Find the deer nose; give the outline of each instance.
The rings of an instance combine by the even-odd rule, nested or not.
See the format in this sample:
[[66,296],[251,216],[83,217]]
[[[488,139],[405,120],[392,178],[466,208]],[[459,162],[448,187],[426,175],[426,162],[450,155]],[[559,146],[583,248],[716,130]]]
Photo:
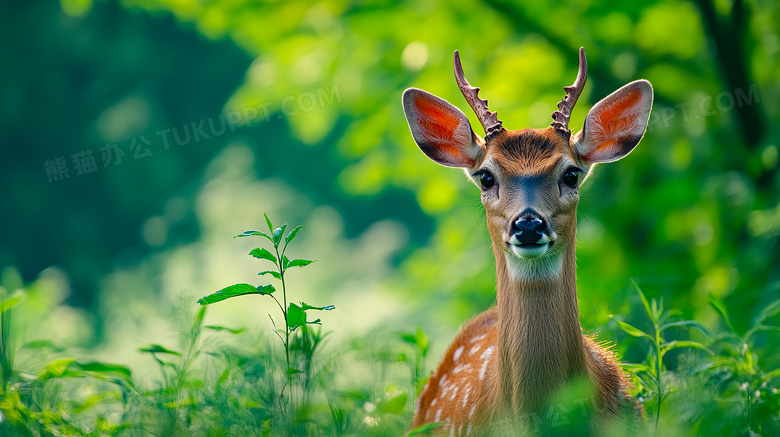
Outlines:
[[513,221],[511,226],[513,235],[519,242],[521,244],[538,244],[546,231],[546,227],[543,219],[535,211],[524,211],[517,219]]
[[516,230],[523,231],[538,231],[542,230],[543,226],[543,221],[539,217],[531,216],[525,216],[516,220],[514,223]]

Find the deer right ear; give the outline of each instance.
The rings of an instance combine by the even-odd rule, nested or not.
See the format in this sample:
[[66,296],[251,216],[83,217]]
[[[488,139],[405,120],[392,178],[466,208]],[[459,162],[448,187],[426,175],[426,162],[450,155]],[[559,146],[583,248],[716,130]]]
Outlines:
[[403,94],[403,107],[413,138],[422,151],[430,158],[439,164],[450,167],[474,167],[484,153],[484,141],[474,133],[467,118],[463,112],[448,102],[434,95],[422,90],[414,88],[408,88]]

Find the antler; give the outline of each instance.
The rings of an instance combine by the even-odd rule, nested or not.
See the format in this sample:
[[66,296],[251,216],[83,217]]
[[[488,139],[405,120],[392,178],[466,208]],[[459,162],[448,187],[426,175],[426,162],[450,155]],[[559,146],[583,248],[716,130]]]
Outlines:
[[490,112],[487,105],[487,100],[478,98],[479,87],[472,87],[465,78],[462,67],[458,51],[454,51],[454,69],[456,81],[462,93],[469,104],[476,114],[485,131],[485,140],[498,133],[504,130],[502,123],[497,117],[496,112]]
[[570,133],[569,124],[571,113],[580,95],[584,88],[585,83],[587,79],[587,60],[585,55],[584,48],[581,47],[579,53],[579,68],[577,77],[573,85],[565,87],[567,94],[557,105],[559,110],[553,112],[552,117],[554,121],[551,125],[555,128]]

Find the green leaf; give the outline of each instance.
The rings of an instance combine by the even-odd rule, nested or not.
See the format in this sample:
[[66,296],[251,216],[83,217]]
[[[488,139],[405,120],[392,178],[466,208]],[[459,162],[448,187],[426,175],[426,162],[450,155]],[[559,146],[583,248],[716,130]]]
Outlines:
[[264,275],[269,274],[273,276],[275,278],[281,280],[281,275],[276,271],[264,271],[257,274],[260,275]]
[[435,422],[433,423],[428,423],[417,427],[409,431],[406,437],[409,437],[424,433],[443,426],[445,422]]
[[407,393],[403,393],[389,399],[385,401],[380,402],[377,406],[377,412],[381,414],[391,414],[398,415],[402,414],[406,405],[407,401]]
[[780,310],[780,300],[776,300],[760,312],[756,320],[755,325],[758,325],[777,314]]
[[765,331],[771,331],[780,332],[780,327],[775,326],[762,325],[760,324],[755,326],[748,331],[745,336],[745,341],[750,342],[755,335],[760,332]]
[[637,374],[641,372],[651,372],[652,374],[653,369],[649,366],[645,364],[640,364],[624,363],[619,365],[626,371],[633,374]]
[[254,230],[248,230],[250,231],[246,231],[241,234],[234,236],[234,238],[253,236],[261,236],[269,240],[269,241],[273,241],[272,237],[267,234],[266,233]]
[[653,318],[656,323],[653,324],[656,325],[663,312],[663,297],[659,297],[661,298],[659,300],[653,299],[651,301],[651,305],[653,314]]
[[683,320],[685,321],[680,321],[668,323],[661,326],[660,329],[662,332],[667,329],[677,327],[692,327],[698,329],[703,334],[710,338],[714,335],[712,333],[706,326],[699,322],[690,320]]
[[665,312],[659,320],[659,324],[663,324],[667,320],[671,319],[672,318],[680,318],[680,320],[683,316],[683,312],[677,309],[670,309]]
[[199,332],[206,312],[206,306],[202,306],[198,312],[195,316],[192,327],[191,332],[195,333]]
[[732,333],[736,332],[735,331],[728,317],[724,304],[717,297],[710,293],[709,300],[710,304],[715,310],[724,320],[727,326]]
[[264,213],[264,216],[269,229],[269,231],[273,232],[274,228],[272,224],[272,223],[267,215],[267,214]]
[[288,329],[293,330],[300,326],[307,324],[319,324],[321,323],[319,319],[311,322],[307,322],[307,310],[331,310],[335,309],[335,305],[331,305],[320,307],[312,306],[302,301],[300,305],[290,302],[287,313],[287,323]]
[[407,333],[401,333],[400,336],[401,340],[412,345],[416,345],[417,343],[417,339],[413,334]]
[[304,372],[298,369],[290,367],[288,367],[287,370],[287,374],[290,375],[304,373]]
[[123,378],[127,378],[129,380],[131,376],[131,370],[125,366],[94,361],[83,363],[75,362],[71,363],[70,367],[86,372],[90,372],[110,374],[119,375]]
[[287,225],[285,224],[280,227],[275,229],[273,232],[273,242],[275,247],[278,247],[280,243],[286,229]]
[[281,265],[282,263],[282,270],[286,270],[290,261],[284,254]]
[[276,289],[271,285],[257,287],[244,283],[229,286],[210,295],[205,296],[197,301],[199,304],[204,305],[212,304],[226,299],[238,296],[253,294],[259,294],[264,295],[273,293]]
[[39,376],[37,380],[41,381],[52,378],[65,376],[64,375],[71,363],[75,362],[75,359],[69,358],[59,359],[52,362],[45,366],[45,367]]
[[734,368],[734,361],[730,359],[722,357],[713,357],[708,361],[692,369],[691,373],[696,374],[704,372],[710,370],[708,369],[723,367],[730,368]]
[[290,233],[289,232],[285,238],[285,246],[290,243],[301,229],[305,229],[303,226],[299,225],[300,226],[296,226]]
[[764,381],[768,381],[777,377],[780,376],[780,368],[778,368],[766,373],[764,376]]
[[157,344],[152,344],[151,346],[144,348],[140,348],[139,351],[141,352],[155,354],[159,353],[164,354],[168,354],[178,356],[182,356],[179,352],[169,349]]
[[651,320],[655,321],[657,320],[650,306],[646,297],[636,282],[632,280],[632,284],[633,284],[647,313]]
[[413,346],[425,356],[427,354],[428,344],[428,339],[421,327],[417,329],[415,333],[403,332],[399,334],[401,340]]
[[286,321],[288,329],[293,330],[300,326],[306,324],[306,313],[304,309],[300,306],[294,303],[290,303],[288,307],[287,314],[287,319]]
[[649,335],[635,327],[625,322],[619,321],[621,320],[614,319],[622,330],[628,334],[635,337],[645,337],[653,341],[653,338]]
[[93,406],[108,400],[121,401],[121,397],[119,393],[115,391],[106,391],[89,397],[79,404],[73,407],[73,413],[80,413],[87,410]]
[[315,260],[293,259],[288,262],[285,268],[296,267],[304,267],[316,261],[317,260]]
[[255,248],[248,254],[256,258],[268,260],[276,264],[277,259],[271,252],[264,248]]
[[702,350],[710,354],[710,355],[714,355],[714,352],[699,342],[687,340],[681,341],[673,341],[666,343],[662,344],[662,355],[672,350],[684,348],[692,348]]
[[65,349],[57,345],[50,341],[46,340],[35,341],[29,342],[21,346],[21,348],[32,349],[50,349],[55,352],[61,352],[65,350]]
[[242,333],[245,329],[246,328],[241,328],[233,329],[222,326],[214,325],[208,325],[203,327],[205,327],[205,328],[216,331],[226,331],[232,334],[238,334]]
[[329,305],[320,307],[312,306],[304,302],[301,302],[301,305],[304,311],[309,309],[316,310],[331,310],[335,309],[335,305]]
[[22,290],[16,290],[14,293],[6,297],[0,301],[0,314],[1,314],[9,310],[23,301],[26,296]]
[[423,357],[427,356],[428,346],[428,341],[429,341],[427,336],[421,327],[418,327],[416,331],[415,336],[417,340],[417,344],[418,348],[421,352]]
[[130,369],[124,366],[120,365],[97,362],[78,363],[73,359],[61,359],[53,362],[46,366],[38,379],[40,381],[57,377],[78,377],[89,376],[109,382],[115,383],[124,386],[133,386]]

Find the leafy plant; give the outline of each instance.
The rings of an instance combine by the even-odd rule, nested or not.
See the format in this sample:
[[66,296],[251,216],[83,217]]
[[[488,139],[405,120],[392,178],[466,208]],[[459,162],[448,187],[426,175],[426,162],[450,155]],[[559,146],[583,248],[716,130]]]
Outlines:
[[[306,267],[315,261],[300,259],[288,259],[286,253],[288,246],[294,239],[303,226],[297,226],[286,234],[287,224],[275,228],[270,219],[265,215],[269,233],[254,230],[246,231],[233,238],[237,238],[259,236],[269,241],[273,251],[263,247],[259,247],[250,251],[249,255],[266,262],[271,262],[276,268],[259,272],[260,276],[269,275],[281,282],[282,294],[281,302],[274,294],[277,290],[272,284],[256,286],[244,283],[234,284],[202,298],[197,301],[202,305],[209,305],[230,298],[255,294],[271,297],[277,304],[284,320],[284,328],[278,328],[273,318],[269,315],[274,326],[274,331],[281,341],[285,350],[287,383],[287,387],[292,386],[292,376],[304,371],[291,365],[291,335],[306,325],[321,324],[320,319],[309,320],[307,312],[313,310],[334,310],[335,305],[315,306],[302,302],[297,304],[288,300],[286,281],[286,275],[289,269],[296,267]],[[288,405],[292,404],[292,394],[288,389]]]
[[428,378],[424,376],[424,363],[427,356],[429,345],[429,340],[422,327],[418,327],[415,332],[405,332],[399,333],[401,340],[411,346],[414,351],[414,355],[412,359],[408,359],[405,355],[400,356],[402,360],[410,362],[411,372],[411,376],[413,387],[412,393],[418,396]]
[[[43,357],[47,350],[59,353],[64,351],[51,342],[44,340],[29,342],[15,349],[11,332],[11,315],[17,305],[24,301],[27,293],[19,288],[9,296],[5,288],[0,286],[0,364],[2,379],[0,386],[0,435],[62,435],[77,436],[88,435],[72,417],[91,409],[97,405],[126,404],[129,397],[137,395],[131,370],[123,365],[94,361],[81,361],[74,358],[57,358],[42,367],[37,375],[18,371],[14,366],[15,356],[19,351],[30,350]],[[81,394],[67,400],[68,409],[63,408],[64,400],[60,393],[62,384],[78,385],[73,381],[87,377],[98,383],[96,390],[85,397]],[[94,428],[99,435],[114,435],[131,426],[127,421],[110,424],[98,413],[94,418]]]
[[685,348],[702,350],[709,354],[714,353],[702,343],[691,340],[674,340],[668,341],[664,338],[667,331],[677,328],[694,328],[698,330],[708,338],[712,337],[710,330],[701,323],[691,320],[674,320],[681,317],[681,312],[677,310],[664,311],[663,300],[652,299],[650,303],[639,287],[634,283],[636,290],[651,324],[652,332],[646,332],[626,322],[613,318],[624,332],[634,337],[646,339],[652,345],[644,363],[626,364],[621,366],[636,377],[635,382],[639,382],[637,389],[641,392],[643,387],[652,387],[656,400],[655,423],[656,431],[659,423],[661,409],[666,393],[663,377],[665,371],[664,358],[667,353],[674,350]]
[[766,434],[769,430],[764,425],[773,427],[773,431],[780,432],[780,420],[777,416],[777,412],[780,407],[780,396],[776,387],[772,385],[774,379],[780,377],[780,369],[775,369],[767,372],[762,370],[759,361],[759,357],[755,350],[755,342],[760,333],[780,333],[780,326],[771,324],[770,320],[780,312],[780,300],[776,300],[761,311],[748,331],[742,335],[737,334],[731,322],[725,304],[714,295],[710,295],[709,303],[723,321],[726,329],[718,333],[713,344],[718,353],[707,363],[699,367],[698,372],[708,371],[710,378],[716,381],[721,390],[721,396],[726,397],[735,391],[740,395],[744,411],[742,431],[751,434]]

